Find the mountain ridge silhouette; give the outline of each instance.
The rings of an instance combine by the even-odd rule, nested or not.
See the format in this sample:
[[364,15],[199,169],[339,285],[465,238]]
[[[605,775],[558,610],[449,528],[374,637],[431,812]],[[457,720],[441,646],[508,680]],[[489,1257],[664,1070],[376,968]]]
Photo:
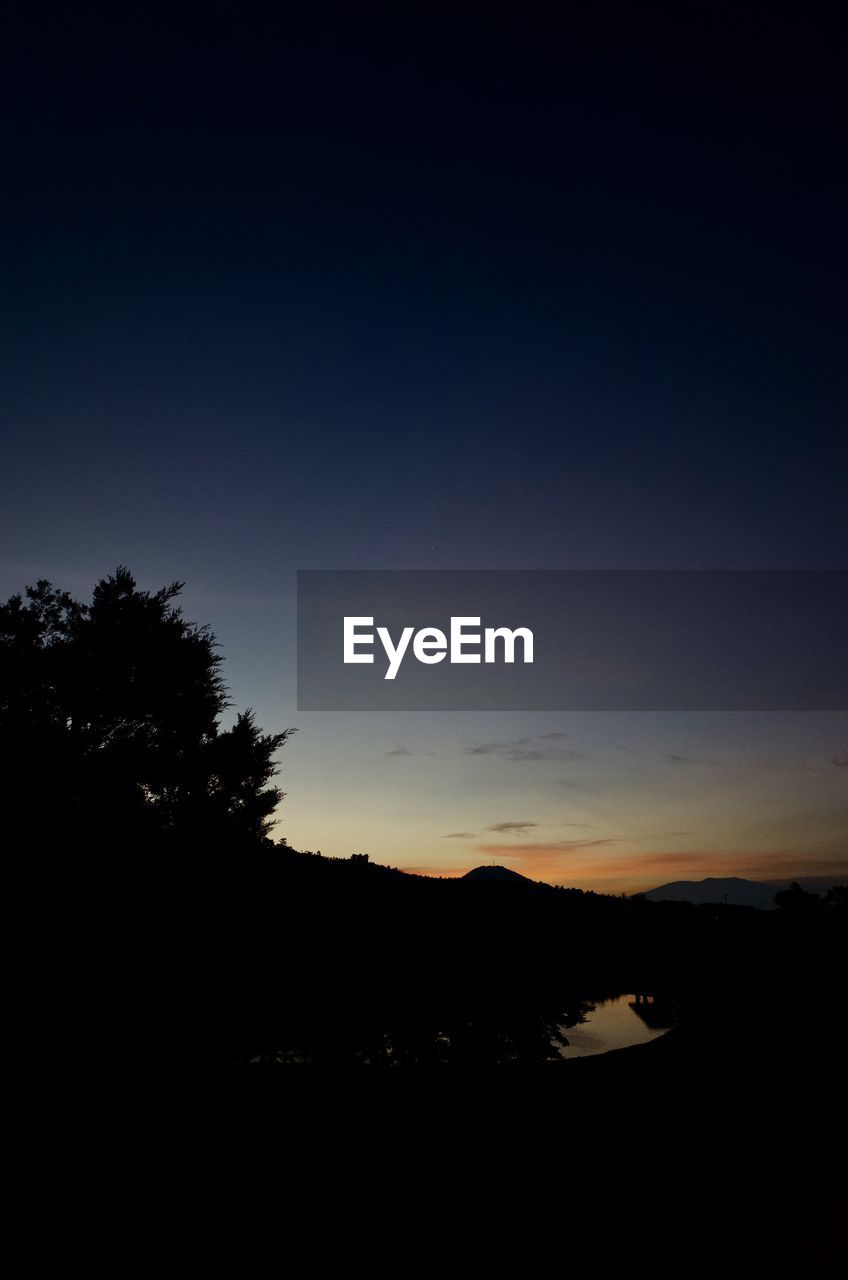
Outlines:
[[684,880],[666,883],[644,892],[643,896],[650,901],[681,901],[699,904],[724,904],[739,906],[751,906],[767,910],[774,909],[774,895],[779,886],[739,877],[707,877],[697,881]]

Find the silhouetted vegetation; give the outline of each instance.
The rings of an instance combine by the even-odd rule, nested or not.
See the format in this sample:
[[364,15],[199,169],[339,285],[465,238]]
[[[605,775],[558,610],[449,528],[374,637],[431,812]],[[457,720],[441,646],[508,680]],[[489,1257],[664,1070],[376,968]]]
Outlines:
[[282,794],[273,783],[275,753],[289,734],[263,734],[248,710],[223,727],[228,704],[214,637],[207,628],[189,624],[175,603],[182,584],[174,583],[154,593],[140,590],[126,568],[98,582],[87,605],[43,580],[0,607],[0,758],[6,798],[3,813],[8,891],[14,906],[10,932],[19,975],[14,987],[15,1040],[32,1061],[46,1063],[67,1056],[160,1059],[190,1041],[194,1008],[208,1006],[219,943],[239,928],[225,901],[227,875],[243,876],[244,861],[268,844],[271,815]]
[[[733,1053],[771,1060],[787,1008],[803,1009],[810,1018],[841,990],[839,948],[845,920],[844,907],[805,914],[616,897],[518,880],[440,879],[412,875],[357,858],[339,859],[278,847],[264,851],[254,869],[255,883],[241,882],[238,912],[242,925],[222,968],[221,1001],[210,1014],[209,1033],[224,1059],[276,1061],[495,1064],[556,1062],[560,1036],[580,1019],[594,995],[606,991],[657,990],[680,1005],[680,1025],[662,1054],[698,1054],[702,1067],[733,1045]],[[780,1040],[781,1055],[792,1049]]]
[[6,776],[24,839],[39,837],[48,829],[64,846],[77,839],[90,848],[161,848],[163,841],[176,848],[226,842],[242,845],[264,841],[281,792],[270,783],[276,770],[273,756],[288,734],[262,735],[250,711],[240,713],[229,730],[219,726],[228,704],[214,638],[208,629],[188,623],[174,602],[183,586],[176,582],[154,593],[139,590],[129,571],[122,567],[96,585],[91,604],[83,604],[44,580],[0,606],[0,726]]
[[780,890],[774,894],[774,902],[777,907],[783,910],[797,912],[808,912],[817,908],[821,903],[820,895],[803,889],[797,882],[793,881],[788,889]]

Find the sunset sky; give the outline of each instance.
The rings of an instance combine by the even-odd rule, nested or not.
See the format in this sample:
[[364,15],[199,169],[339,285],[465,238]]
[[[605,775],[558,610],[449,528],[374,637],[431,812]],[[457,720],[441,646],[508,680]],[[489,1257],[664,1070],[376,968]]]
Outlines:
[[[614,892],[628,892],[676,879],[698,879],[708,875],[740,875],[758,879],[845,876],[845,796],[848,756],[834,747],[845,735],[845,717],[797,714],[639,714],[588,713],[559,717],[423,714],[394,728],[386,716],[355,713],[346,718],[301,715],[302,734],[287,747],[285,782],[290,789],[280,827],[292,843],[334,854],[366,850],[381,861],[426,872],[456,874],[491,860],[537,879]],[[337,800],[317,819],[329,790]],[[350,830],[363,835],[354,849]]]
[[97,579],[125,562],[145,588],[185,579],[184,611],[217,632],[235,707],[253,706],[265,730],[300,729],[282,751],[280,832],[295,846],[444,875],[494,860],[535,878],[616,892],[709,875],[845,877],[848,872],[848,715],[817,713],[700,714],[296,713],[294,573],[303,568],[845,568],[846,531],[845,228],[848,222],[837,122],[838,61],[807,61],[806,30],[741,24],[728,51],[714,14],[678,48],[669,18],[605,26],[600,12],[548,27],[524,17],[479,21],[435,7],[419,18],[387,9],[368,36],[332,5],[320,25],[257,26],[250,50],[232,51],[225,17],[198,31],[148,26],[102,57],[102,31],[71,64],[36,29],[23,33],[3,112],[3,464],[0,476],[0,596],[44,577],[86,599]]

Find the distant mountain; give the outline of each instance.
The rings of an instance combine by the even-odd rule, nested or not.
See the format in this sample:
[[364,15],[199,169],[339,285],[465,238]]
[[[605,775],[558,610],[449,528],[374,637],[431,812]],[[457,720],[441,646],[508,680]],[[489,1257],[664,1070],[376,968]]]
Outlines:
[[465,874],[461,879],[485,882],[497,882],[529,885],[537,883],[516,872],[502,866],[496,865],[490,866],[484,865],[474,868]]
[[684,881],[672,882],[645,892],[643,896],[652,901],[684,901],[697,904],[726,904],[740,906],[749,906],[768,910],[774,907],[775,886],[736,877],[706,878],[700,881]]

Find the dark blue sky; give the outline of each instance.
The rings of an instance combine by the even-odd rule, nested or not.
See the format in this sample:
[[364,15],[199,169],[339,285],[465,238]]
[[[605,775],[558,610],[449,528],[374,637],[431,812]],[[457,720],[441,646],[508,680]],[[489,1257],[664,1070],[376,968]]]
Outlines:
[[532,7],[324,6],[313,18],[210,4],[196,22],[122,8],[110,18],[86,9],[11,19],[2,84],[2,595],[42,575],[85,595],[97,577],[126,561],[146,587],[185,578],[189,610],[221,633],[235,694],[275,709],[288,698],[293,571],[306,567],[844,567],[845,559],[846,298],[844,92],[837,32],[814,7],[786,18],[764,5],[566,6],[556,17]]
[[7,90],[4,136],[5,351],[13,544],[45,550],[65,529],[106,565],[115,557],[110,532],[154,531],[173,547],[180,526],[208,522],[246,548],[254,528],[260,575],[286,546],[312,562],[402,563],[819,566],[843,563],[839,427],[845,419],[845,148],[839,132],[837,63],[814,19],[786,29],[727,13],[675,21],[639,18],[599,7],[593,20],[460,19],[430,8],[422,18],[322,19],[320,31],[292,21],[257,29],[214,6],[203,26],[104,29],[39,32]]

